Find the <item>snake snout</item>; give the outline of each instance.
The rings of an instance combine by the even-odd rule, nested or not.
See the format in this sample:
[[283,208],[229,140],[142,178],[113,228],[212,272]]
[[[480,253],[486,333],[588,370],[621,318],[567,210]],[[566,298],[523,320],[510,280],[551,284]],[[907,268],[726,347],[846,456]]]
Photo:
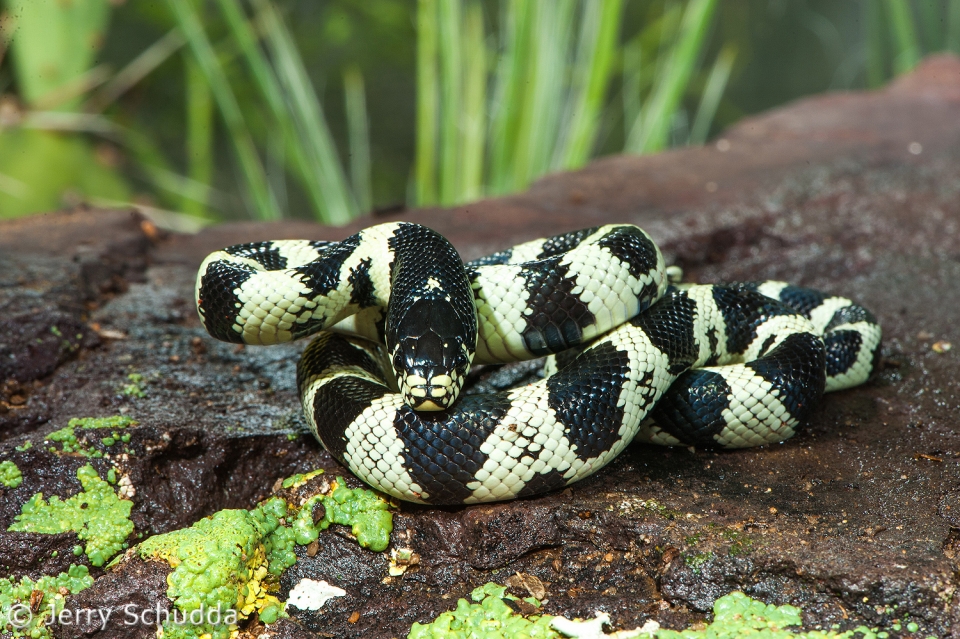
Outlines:
[[457,397],[470,364],[463,338],[463,324],[449,304],[442,300],[421,299],[416,302],[400,321],[401,334],[406,335],[397,345],[393,362],[399,385],[407,403],[417,410],[431,411],[444,410],[450,407]]

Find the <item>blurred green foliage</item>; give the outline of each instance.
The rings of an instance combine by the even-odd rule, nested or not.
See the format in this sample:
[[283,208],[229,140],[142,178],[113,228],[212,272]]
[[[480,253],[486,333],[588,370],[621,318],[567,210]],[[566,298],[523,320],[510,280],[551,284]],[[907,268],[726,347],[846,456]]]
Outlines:
[[[110,8],[107,0],[77,0],[65,3],[58,0],[8,0],[9,11],[16,19],[17,36],[9,42],[20,98],[29,108],[40,111],[70,112],[78,108],[84,94],[89,87],[103,81],[105,69],[94,66],[95,56],[102,43],[106,31]],[[56,208],[66,201],[78,202],[86,195],[122,200],[130,199],[131,190],[119,174],[96,160],[94,148],[85,139],[26,128],[0,129],[0,217],[9,217]]]
[[620,152],[642,153],[704,140],[736,119],[812,92],[882,85],[892,75],[910,70],[926,53],[947,49],[960,53],[960,0],[516,0],[165,0],[156,3],[113,0],[0,0],[0,219],[87,201],[97,204],[130,204],[211,219],[302,217],[339,224],[369,209],[408,205],[450,204],[521,189],[545,172],[574,168],[599,155]]
[[101,74],[99,69],[92,66],[104,38],[110,9],[109,0],[7,0],[11,16],[15,16],[17,33],[10,44],[18,80],[19,94],[25,103],[34,108],[62,110],[70,110],[78,106],[85,88],[94,83]]

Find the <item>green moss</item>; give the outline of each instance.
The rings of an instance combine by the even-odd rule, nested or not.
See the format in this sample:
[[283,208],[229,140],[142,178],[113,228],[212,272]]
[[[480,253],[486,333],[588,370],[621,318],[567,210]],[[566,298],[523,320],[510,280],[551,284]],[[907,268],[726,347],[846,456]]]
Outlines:
[[35,494],[22,508],[14,523],[8,530],[12,531],[54,534],[70,531],[76,532],[80,540],[86,542],[84,550],[93,566],[100,566],[125,547],[124,541],[135,529],[129,518],[132,502],[119,498],[109,483],[101,479],[93,467],[89,463],[76,471],[83,491],[65,500],[55,496],[46,501],[41,493]]
[[[165,560],[174,570],[168,577],[167,595],[181,613],[218,610],[223,617],[230,611],[245,617],[256,612],[272,611],[266,615],[279,614],[283,607],[270,592],[277,590],[277,580],[272,578],[297,561],[293,550],[293,533],[279,521],[289,513],[282,499],[272,498],[253,510],[223,510],[187,528],[150,538],[137,546],[141,558]],[[164,624],[164,637],[194,638],[208,632],[214,639],[226,639],[236,627],[235,618],[233,623]]]
[[658,639],[736,639],[742,637],[755,637],[759,639],[874,639],[878,637],[877,630],[862,626],[846,632],[826,631],[815,631],[799,632],[786,628],[802,626],[801,609],[789,605],[777,606],[755,600],[741,592],[736,591],[720,598],[713,604],[714,619],[707,627],[697,630],[676,631],[663,629],[657,631],[655,635]]
[[688,545],[693,546],[697,545],[703,538],[705,533],[702,531],[689,536],[684,538],[684,542]]
[[325,509],[325,517],[316,524],[320,530],[324,530],[332,523],[352,526],[352,532],[361,546],[379,552],[385,550],[389,544],[389,537],[392,530],[392,514],[389,510],[389,503],[371,490],[361,488],[353,489],[347,488],[343,478],[338,478],[336,488],[330,496],[325,496],[321,499]]
[[[198,610],[234,611],[237,616],[232,623],[164,624],[164,637],[194,639],[207,632],[214,639],[225,639],[236,628],[236,620],[257,613],[264,623],[271,623],[284,614],[282,605],[272,593],[278,589],[278,576],[296,562],[295,545],[310,543],[332,523],[351,525],[360,545],[379,551],[386,549],[392,529],[392,518],[387,501],[367,489],[347,489],[341,477],[332,494],[312,496],[299,510],[288,506],[283,499],[276,497],[267,500],[252,510],[223,510],[187,528],[147,539],[136,547],[141,558],[165,560],[174,570],[169,576],[167,595],[184,616]],[[296,475],[283,482],[286,487],[297,485],[321,471]],[[325,517],[314,524],[313,511],[318,502],[325,508]]]
[[283,612],[283,609],[281,605],[272,605],[265,608],[259,613],[259,620],[265,624],[271,624],[276,622]]
[[[92,585],[93,579],[89,574],[86,566],[71,565],[67,571],[56,576],[44,576],[35,581],[25,576],[18,583],[9,578],[0,578],[0,619],[11,624],[5,635],[16,638],[47,639],[51,634],[45,624],[52,612],[56,613],[63,609],[65,593],[76,594]],[[37,613],[27,616],[21,616],[25,611],[24,606],[30,606],[31,600],[35,603],[33,608]],[[38,601],[34,591],[42,592],[42,598]]]
[[696,570],[698,570],[705,564],[714,559],[714,553],[710,551],[706,551],[706,552],[687,554],[683,556],[684,563],[688,566]]
[[[113,416],[101,418],[74,418],[68,421],[68,426],[51,433],[45,438],[45,442],[53,442],[61,444],[61,448],[49,447],[50,452],[61,454],[75,454],[86,457],[99,458],[103,456],[102,452],[85,445],[81,442],[76,433],[76,429],[87,430],[107,428],[116,429],[121,429],[138,424],[135,420],[125,416]],[[122,437],[118,431],[114,431],[110,436],[100,441],[109,446],[116,442],[106,443],[111,439]],[[125,435],[128,439],[129,442],[129,435]]]
[[7,460],[0,463],[0,485],[9,488],[16,488],[22,484],[22,476],[21,472],[14,462]]
[[[677,631],[662,629],[638,636],[662,639],[738,639],[742,637],[754,637],[758,639],[882,639],[887,633],[862,626],[845,632],[829,631],[801,631],[802,622],[800,609],[787,605],[781,606],[769,605],[753,599],[741,592],[733,592],[717,600],[714,605],[714,619],[707,627]],[[414,623],[407,639],[558,639],[564,636],[551,626],[554,616],[534,614],[526,617],[517,614],[504,600],[518,601],[517,597],[507,594],[505,586],[489,583],[471,592],[472,603],[460,598],[455,610],[443,613],[429,624]],[[523,600],[539,608],[539,601],[527,597]],[[913,633],[919,628],[908,628]],[[594,636],[595,629],[587,636]]]
[[29,440],[28,440],[23,444],[14,448],[18,451],[22,452],[31,449],[33,445],[31,441]]
[[726,530],[721,534],[724,538],[732,542],[728,550],[728,555],[732,557],[737,557],[750,554],[753,550],[754,541],[749,537],[733,530]]
[[[391,504],[372,491],[360,488],[352,489],[347,488],[342,477],[336,480],[336,487],[331,495],[316,495],[309,498],[303,505],[292,521],[291,531],[297,544],[305,545],[317,539],[320,531],[327,529],[333,523],[351,526],[351,530],[361,546],[379,552],[385,550],[389,544],[389,537],[392,530],[392,513],[388,510]],[[324,506],[324,517],[314,523],[313,512],[317,504]],[[288,480],[299,477],[295,475]],[[286,488],[287,479],[283,484]]]
[[[549,625],[553,617],[546,615],[533,615],[527,618],[517,614],[503,599],[518,601],[517,597],[506,594],[506,588],[493,583],[488,583],[471,592],[472,603],[460,598],[454,611],[442,613],[432,622],[425,625],[414,622],[407,639],[553,639],[563,637]],[[527,602],[539,607],[539,602],[529,597]]]
[[638,505],[645,510],[656,514],[669,520],[673,520],[681,517],[683,514],[678,511],[670,509],[653,499],[640,501]]
[[138,424],[135,420],[129,417],[121,415],[99,418],[73,418],[69,420],[68,427],[86,429],[112,428],[117,429],[127,428]]
[[145,397],[146,393],[143,387],[144,383],[144,379],[142,375],[137,373],[132,373],[127,376],[127,379],[131,382],[122,387],[121,392],[126,395],[141,398]]

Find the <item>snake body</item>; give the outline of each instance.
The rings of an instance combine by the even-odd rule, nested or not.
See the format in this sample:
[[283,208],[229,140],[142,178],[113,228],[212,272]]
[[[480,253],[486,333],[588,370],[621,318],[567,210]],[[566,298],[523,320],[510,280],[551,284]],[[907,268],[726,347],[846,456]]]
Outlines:
[[[298,385],[306,418],[323,446],[368,484],[401,499],[437,505],[503,500],[541,493],[576,482],[607,464],[631,441],[737,448],[781,441],[793,435],[825,392],[862,384],[870,375],[878,358],[881,330],[871,313],[849,300],[779,282],[670,287],[660,251],[642,229],[629,225],[608,225],[529,242],[463,265],[454,248],[440,234],[413,223],[392,223],[373,226],[341,242],[275,241],[236,245],[207,256],[197,277],[197,300],[201,319],[213,337],[240,343],[269,344],[317,334],[298,364]],[[557,353],[562,364],[548,364],[543,380],[507,391],[459,397],[471,364],[519,361]]]

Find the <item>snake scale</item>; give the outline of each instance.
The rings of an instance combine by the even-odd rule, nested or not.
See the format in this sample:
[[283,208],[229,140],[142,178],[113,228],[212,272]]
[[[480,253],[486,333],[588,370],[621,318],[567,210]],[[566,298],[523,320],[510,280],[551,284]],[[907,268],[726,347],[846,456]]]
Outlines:
[[[285,240],[235,245],[209,255],[200,267],[195,295],[203,326],[217,339],[246,344],[272,344],[315,335],[298,364],[298,386],[305,415],[319,441],[366,483],[399,499],[432,504],[458,504],[503,500],[537,494],[565,486],[601,469],[632,441],[732,448],[762,445],[792,437],[825,393],[866,382],[879,356],[881,329],[871,313],[847,299],[772,281],[723,285],[672,285],[660,250],[646,233],[633,225],[607,225],[528,242],[464,265],[452,244],[431,229],[408,222],[374,225],[340,242]],[[521,361],[560,353],[548,360],[541,380],[505,391],[461,395],[470,365]]]

